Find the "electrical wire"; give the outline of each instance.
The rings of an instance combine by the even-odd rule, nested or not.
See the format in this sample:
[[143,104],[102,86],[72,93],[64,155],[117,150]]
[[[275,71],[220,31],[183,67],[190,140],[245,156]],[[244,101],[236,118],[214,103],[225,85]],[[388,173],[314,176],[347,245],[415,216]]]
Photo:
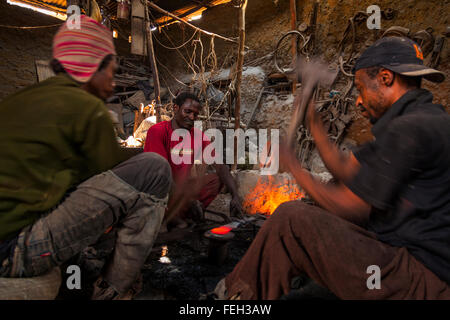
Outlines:
[[169,47],[163,44],[155,37],[154,38],[158,44],[165,48],[165,49],[172,50],[176,50],[181,48],[188,44],[194,37],[197,32],[197,30],[195,30],[191,38],[184,43],[176,47]]

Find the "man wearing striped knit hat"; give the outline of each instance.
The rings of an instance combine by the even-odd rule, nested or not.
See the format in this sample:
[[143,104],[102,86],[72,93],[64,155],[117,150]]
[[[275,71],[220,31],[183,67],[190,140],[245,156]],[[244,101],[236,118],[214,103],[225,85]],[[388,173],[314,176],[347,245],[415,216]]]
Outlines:
[[62,26],[54,37],[52,66],[56,76],[15,93],[0,102],[0,118],[5,120],[0,130],[0,277],[33,277],[47,273],[53,268],[66,262],[88,247],[94,247],[108,239],[112,241],[111,251],[100,277],[95,283],[92,299],[111,299],[131,297],[141,269],[151,250],[162,220],[170,187],[171,171],[167,161],[155,153],[143,153],[133,157],[119,147],[116,141],[113,126],[103,101],[113,94],[116,64],[115,51],[111,32],[93,19],[82,15],[79,28],[70,29],[67,23]]

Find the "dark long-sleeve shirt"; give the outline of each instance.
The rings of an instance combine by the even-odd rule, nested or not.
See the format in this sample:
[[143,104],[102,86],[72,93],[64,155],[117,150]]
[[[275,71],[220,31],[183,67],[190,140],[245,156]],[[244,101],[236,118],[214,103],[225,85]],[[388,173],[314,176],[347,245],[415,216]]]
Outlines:
[[406,247],[409,252],[443,280],[450,284],[450,116],[443,107],[432,103],[433,95],[424,89],[410,90],[389,108],[372,129],[376,140],[363,146],[355,155],[361,165],[360,171],[348,186],[352,191],[373,206],[368,225],[369,230],[375,232],[380,240],[398,247]]

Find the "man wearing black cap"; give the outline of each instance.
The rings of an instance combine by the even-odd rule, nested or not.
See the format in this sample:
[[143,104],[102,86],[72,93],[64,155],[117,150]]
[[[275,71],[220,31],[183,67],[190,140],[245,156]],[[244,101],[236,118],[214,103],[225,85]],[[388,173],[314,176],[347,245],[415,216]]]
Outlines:
[[432,93],[420,88],[422,78],[436,82],[444,81],[444,74],[423,65],[423,58],[419,45],[406,38],[391,37],[381,39],[363,53],[355,64],[355,85],[359,93],[356,103],[373,124],[372,131],[375,139],[346,156],[329,141],[321,121],[311,106],[308,113],[310,129],[323,161],[338,183],[334,185],[324,185],[317,181],[303,168],[290,150],[281,151],[280,159],[296,179],[299,184],[321,207],[313,207],[298,201],[284,203],[274,213],[261,229],[246,254],[231,273],[217,285],[216,293],[220,298],[261,299],[275,299],[292,296],[292,284],[296,283],[296,298],[312,298],[317,291],[329,298],[335,296],[342,299],[450,299],[450,125],[450,117],[441,105],[432,104]]

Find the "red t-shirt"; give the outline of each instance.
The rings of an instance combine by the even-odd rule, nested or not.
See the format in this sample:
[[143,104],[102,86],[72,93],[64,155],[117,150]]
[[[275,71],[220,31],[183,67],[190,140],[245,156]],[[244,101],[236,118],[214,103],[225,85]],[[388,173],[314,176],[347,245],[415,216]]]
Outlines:
[[[192,128],[189,132],[190,136],[181,137],[179,136],[177,140],[175,134],[172,140],[171,138],[174,131],[171,125],[171,121],[164,121],[154,125],[148,130],[144,150],[144,152],[155,152],[167,159],[171,167],[174,181],[177,182],[184,179],[189,176],[194,159],[202,159],[203,149],[210,144],[210,139],[200,130],[196,128]],[[181,160],[183,156],[185,160]],[[176,163],[181,161],[183,163]]]

